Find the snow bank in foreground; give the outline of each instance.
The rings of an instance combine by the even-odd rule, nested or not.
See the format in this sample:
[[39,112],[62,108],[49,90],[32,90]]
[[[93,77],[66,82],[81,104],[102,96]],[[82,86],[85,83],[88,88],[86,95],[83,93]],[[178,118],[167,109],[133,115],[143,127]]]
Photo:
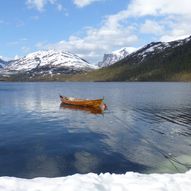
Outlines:
[[191,191],[191,170],[183,174],[151,174],[149,175],[130,172],[123,175],[110,174],[108,173],[99,175],[91,173],[85,175],[81,175],[77,174],[76,175],[58,178],[45,178],[25,179],[10,177],[0,177],[0,191],[64,191],[62,190],[69,191],[139,191],[172,191]]

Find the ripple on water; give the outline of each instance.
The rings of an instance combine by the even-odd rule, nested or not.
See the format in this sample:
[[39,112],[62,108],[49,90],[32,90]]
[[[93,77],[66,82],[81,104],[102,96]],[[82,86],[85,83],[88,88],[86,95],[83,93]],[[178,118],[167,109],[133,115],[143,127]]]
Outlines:
[[[123,173],[127,171],[150,172],[175,172],[184,171],[190,167],[191,139],[191,86],[184,83],[0,83],[0,112],[1,116],[0,121],[0,175],[5,176],[33,177],[40,176],[62,176],[77,173],[98,172],[110,172]],[[59,93],[69,96],[95,99],[93,98],[105,97],[105,101],[108,106],[108,110],[102,114],[71,108],[60,108]]]

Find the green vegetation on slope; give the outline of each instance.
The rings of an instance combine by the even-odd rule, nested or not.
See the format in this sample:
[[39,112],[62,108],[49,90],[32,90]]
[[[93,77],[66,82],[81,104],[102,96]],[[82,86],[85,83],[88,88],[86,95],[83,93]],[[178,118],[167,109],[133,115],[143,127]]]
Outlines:
[[142,61],[135,57],[127,57],[119,62],[109,67],[105,68],[85,74],[77,75],[70,77],[70,80],[75,81],[133,81],[191,81],[191,41],[182,46],[178,46],[174,48],[168,48],[164,51],[149,56]]
[[[157,51],[152,54],[148,54],[143,60],[143,57],[140,57],[138,53],[131,54],[124,59],[108,67],[93,71],[74,75],[70,74],[50,75],[29,76],[26,74],[21,74],[13,75],[10,77],[0,77],[1,82],[2,80],[10,81],[191,81],[191,39],[182,45],[176,46],[170,46],[161,51]],[[171,42],[172,45],[178,42]]]

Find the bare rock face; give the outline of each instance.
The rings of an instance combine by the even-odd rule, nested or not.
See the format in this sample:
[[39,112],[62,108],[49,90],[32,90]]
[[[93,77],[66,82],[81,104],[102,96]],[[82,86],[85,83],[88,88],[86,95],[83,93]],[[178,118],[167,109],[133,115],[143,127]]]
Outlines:
[[111,65],[124,58],[128,55],[129,55],[129,53],[127,49],[126,48],[122,48],[122,49],[111,52],[113,53],[108,54],[104,54],[103,60],[100,62],[98,64],[99,67],[106,67]]

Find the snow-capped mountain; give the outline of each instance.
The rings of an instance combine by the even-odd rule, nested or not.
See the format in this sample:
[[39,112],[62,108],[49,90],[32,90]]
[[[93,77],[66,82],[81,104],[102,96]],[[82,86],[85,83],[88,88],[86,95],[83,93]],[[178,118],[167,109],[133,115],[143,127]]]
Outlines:
[[108,54],[104,54],[103,60],[100,62],[98,64],[99,67],[106,67],[111,65],[124,58],[136,49],[134,48],[132,48],[131,52],[129,48],[121,48],[121,49],[111,52],[113,53]]
[[1,59],[0,60],[0,69],[5,67],[6,61],[5,61]]
[[135,48],[129,51],[129,48],[124,48],[111,52],[113,53],[108,54],[104,54],[103,60],[100,62],[98,64],[99,67],[107,67],[125,58],[128,60],[134,60],[136,64],[138,62],[140,63],[145,59],[159,53],[164,51],[168,49],[172,49],[183,45],[191,40],[191,37],[189,37],[184,39],[168,42],[153,42],[149,44],[148,44],[141,48],[137,50]]
[[9,64],[4,67],[4,70],[9,71],[15,72],[19,72],[24,73],[22,72],[43,73],[73,73],[92,70],[98,68],[95,66],[90,64],[86,61],[78,56],[68,52],[62,51],[51,50],[47,50],[45,51],[39,51],[31,53],[24,57],[16,60],[10,61]]
[[[182,80],[191,80],[190,76],[191,66],[190,58],[191,54],[190,52],[191,48],[191,36],[182,40],[178,40],[169,42],[153,42],[133,52],[131,50],[128,55],[128,50],[121,49],[112,53],[110,59],[105,57],[105,63],[102,62],[102,76],[100,76],[100,71],[92,73],[87,73],[77,76],[66,75],[58,75],[61,74],[73,74],[96,69],[99,67],[89,64],[84,60],[77,56],[67,52],[51,50],[47,51],[40,51],[32,53],[22,58],[16,59],[18,60],[7,61],[4,67],[4,61],[0,60],[0,62],[4,68],[0,69],[1,79],[6,80],[10,77],[10,80],[58,80],[69,81],[71,80],[94,81],[149,81]],[[112,56],[114,54],[124,58],[115,64],[116,60]],[[115,67],[110,66],[111,61],[113,61]],[[50,74],[58,74],[56,75],[48,75]],[[104,67],[108,64],[108,67]],[[5,75],[5,78],[2,76]]]
[[[95,79],[96,81],[100,80],[101,81],[150,81],[176,81],[180,80],[184,81],[191,80],[190,70],[191,72],[191,36],[182,40],[178,40],[169,42],[153,42],[128,55],[122,60],[114,64],[115,67],[110,67],[112,66],[107,67],[102,70],[103,78]],[[108,71],[110,75],[107,75]],[[107,78],[103,77],[106,76]]]
[[163,56],[166,56],[165,51],[171,50],[177,47],[182,46],[187,43],[191,41],[191,36],[189,37],[184,39],[168,42],[153,42],[143,47],[136,51],[131,54],[130,54],[125,58],[128,59],[136,59],[136,63],[139,62],[139,63],[143,62],[146,58],[149,58],[160,53],[163,53]]

